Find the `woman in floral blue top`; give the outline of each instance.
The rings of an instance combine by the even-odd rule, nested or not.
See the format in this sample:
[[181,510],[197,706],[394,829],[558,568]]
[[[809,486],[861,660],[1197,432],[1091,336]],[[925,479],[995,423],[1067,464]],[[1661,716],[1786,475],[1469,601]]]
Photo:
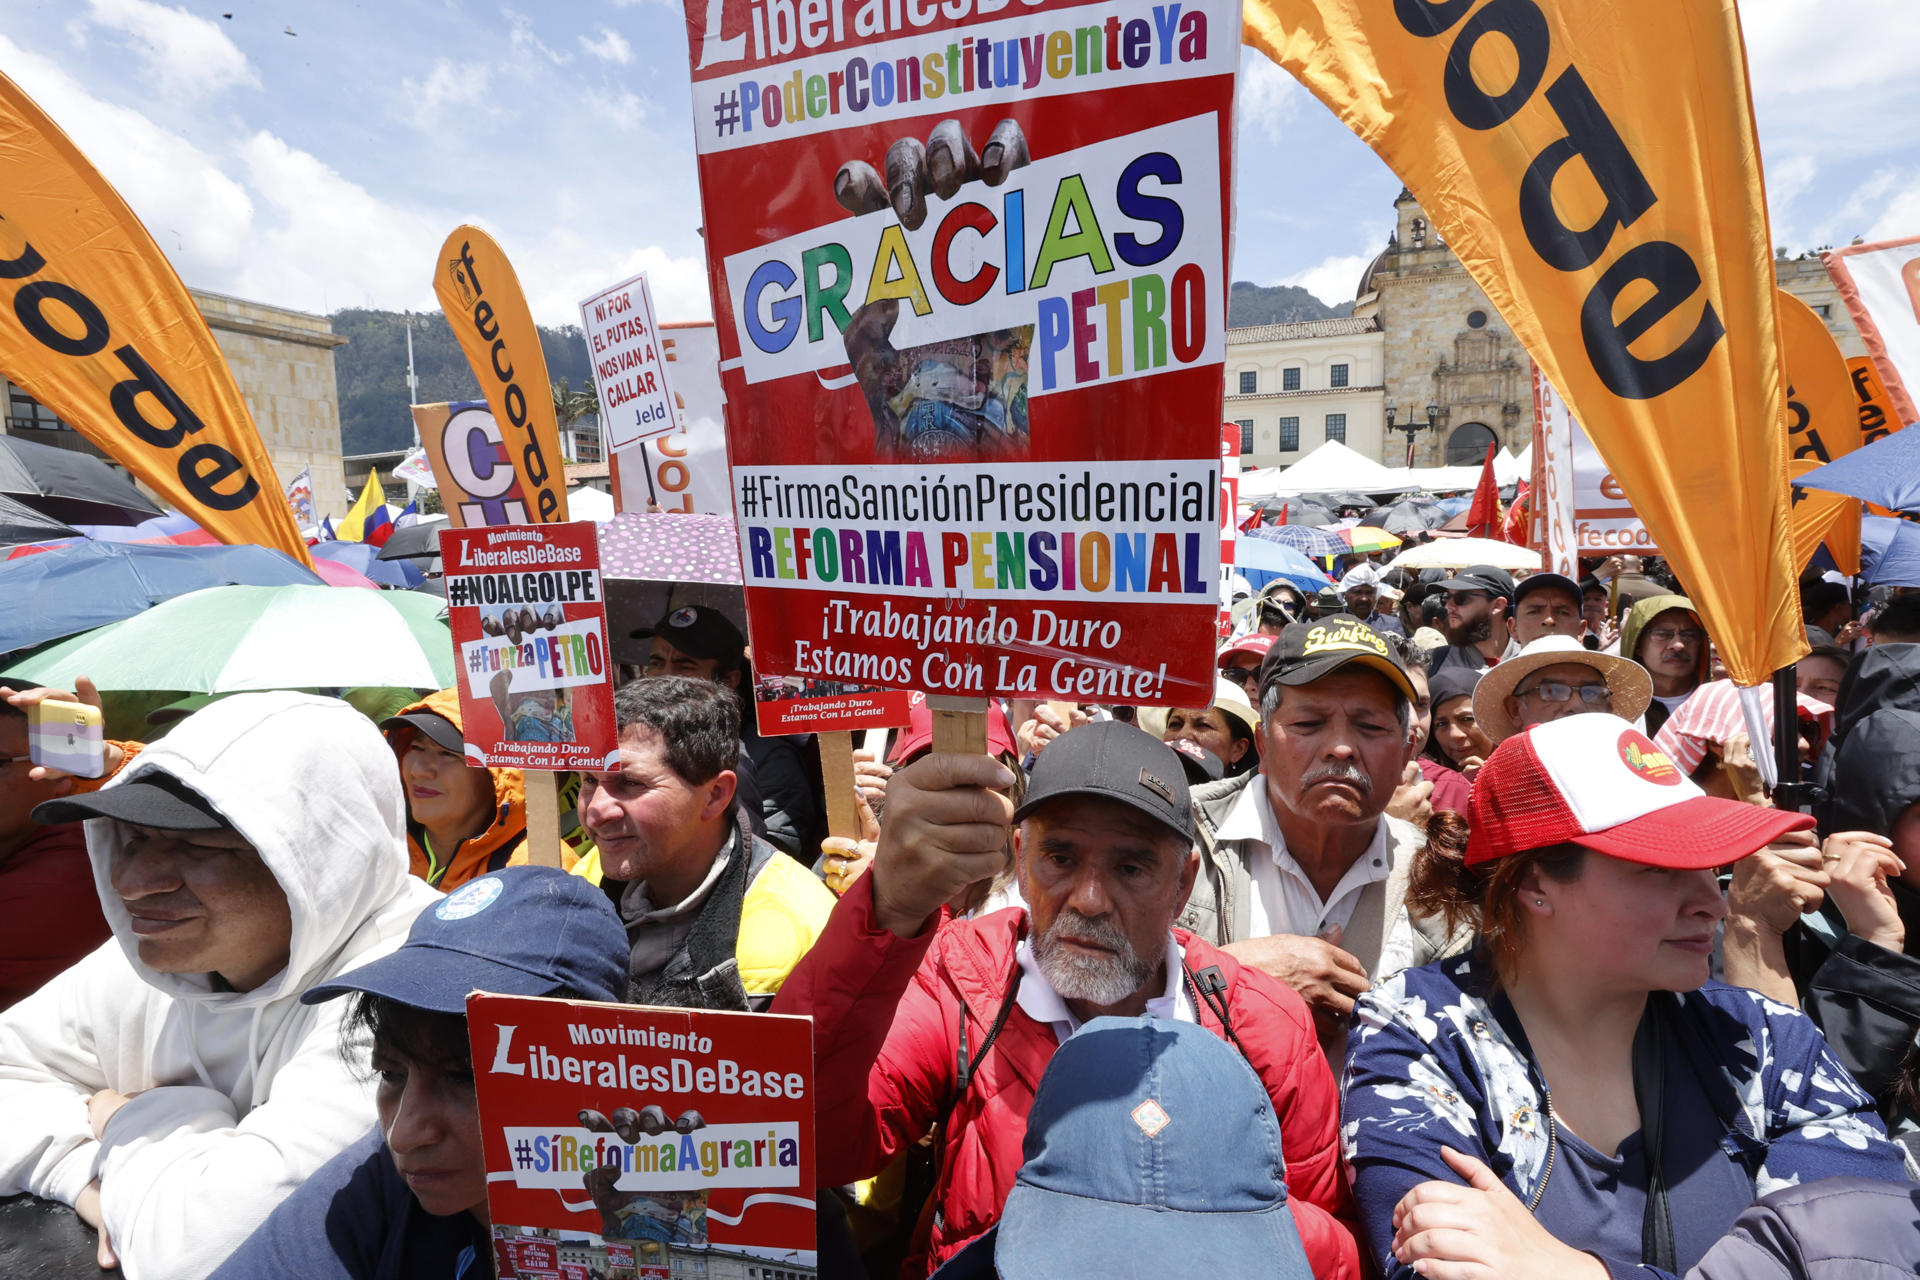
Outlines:
[[1757,1196],[1780,1187],[1839,1175],[1905,1180],[1904,1156],[1809,1019],[1754,992],[1707,981],[1716,927],[1726,911],[1714,870],[1777,841],[1800,842],[1810,818],[1707,797],[1630,724],[1606,714],[1582,714],[1539,726],[1502,743],[1479,773],[1464,852],[1436,837],[1416,864],[1409,904],[1476,925],[1481,942],[1473,953],[1405,972],[1361,997],[1354,1015],[1345,1070],[1342,1140],[1373,1255],[1390,1278],[1550,1277],[1554,1280],[1676,1275],[1694,1264]]

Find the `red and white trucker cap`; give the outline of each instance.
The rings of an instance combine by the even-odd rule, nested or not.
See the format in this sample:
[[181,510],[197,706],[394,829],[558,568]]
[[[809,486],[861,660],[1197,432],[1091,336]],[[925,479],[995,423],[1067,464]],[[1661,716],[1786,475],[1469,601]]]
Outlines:
[[1756,852],[1783,834],[1813,827],[1813,817],[1708,796],[1639,730],[1616,716],[1589,712],[1534,726],[1502,742],[1476,775],[1470,809],[1471,828],[1464,862],[1472,867],[1519,852],[1571,842],[1620,859],[1674,869],[1703,869],[1727,864]]

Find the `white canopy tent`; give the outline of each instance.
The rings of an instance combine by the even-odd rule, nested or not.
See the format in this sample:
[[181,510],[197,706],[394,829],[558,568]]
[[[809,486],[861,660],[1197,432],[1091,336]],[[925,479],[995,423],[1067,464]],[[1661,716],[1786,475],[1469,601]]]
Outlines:
[[1395,471],[1337,441],[1328,441],[1288,468],[1263,468],[1242,474],[1239,491],[1243,500],[1257,500],[1276,496],[1312,492],[1349,491],[1371,494],[1403,492],[1410,487],[1403,470]]

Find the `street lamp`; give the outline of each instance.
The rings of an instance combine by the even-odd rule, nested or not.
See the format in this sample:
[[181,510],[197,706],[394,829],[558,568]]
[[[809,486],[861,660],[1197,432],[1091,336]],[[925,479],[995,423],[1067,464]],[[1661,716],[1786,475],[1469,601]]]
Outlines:
[[1448,412],[1436,403],[1429,403],[1426,407],[1426,420],[1411,419],[1404,424],[1395,425],[1397,413],[1395,403],[1389,398],[1384,407],[1386,427],[1388,431],[1399,431],[1406,434],[1407,446],[1405,466],[1409,469],[1413,467],[1415,439],[1417,433],[1423,430],[1438,429],[1443,426]]

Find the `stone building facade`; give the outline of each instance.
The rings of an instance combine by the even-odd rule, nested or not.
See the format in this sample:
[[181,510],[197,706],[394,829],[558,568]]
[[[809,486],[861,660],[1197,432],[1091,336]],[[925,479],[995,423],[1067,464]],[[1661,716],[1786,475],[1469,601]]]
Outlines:
[[[1406,426],[1414,423],[1414,462],[1421,466],[1478,464],[1492,441],[1518,453],[1528,445],[1532,428],[1531,370],[1527,353],[1450,250],[1429,225],[1417,201],[1404,188],[1395,203],[1396,223],[1385,248],[1364,271],[1357,288],[1354,317],[1376,321],[1384,338],[1384,407],[1394,419],[1393,437],[1384,451],[1372,454],[1393,465],[1406,461]],[[1790,258],[1783,254],[1775,259],[1776,280],[1821,315],[1846,356],[1865,355],[1865,348],[1820,258],[1812,253]],[[1437,423],[1429,423],[1429,406],[1437,408]]]
[[1241,427],[1241,464],[1249,468],[1291,464],[1332,438],[1370,457],[1380,456],[1383,425],[1383,343],[1379,321],[1370,317],[1229,328],[1227,332],[1225,420]]
[[[310,469],[317,515],[341,517],[350,505],[343,468],[339,404],[334,352],[348,340],[333,333],[328,318],[201,290],[189,290],[230,367],[283,486],[305,469]],[[7,382],[5,431],[27,439],[106,456],[18,387]]]

